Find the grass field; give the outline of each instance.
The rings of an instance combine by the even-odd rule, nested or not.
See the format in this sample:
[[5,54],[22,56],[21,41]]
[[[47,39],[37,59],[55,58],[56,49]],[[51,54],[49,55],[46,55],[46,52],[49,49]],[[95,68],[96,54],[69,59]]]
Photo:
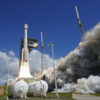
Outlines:
[[55,97],[55,93],[47,93],[47,97],[37,97],[29,98],[29,100],[74,100],[72,97],[72,93],[59,93],[59,99]]
[[10,90],[10,87],[8,87],[8,94],[6,94],[6,86],[0,86],[0,100],[6,100],[6,98],[12,94]]
[[96,96],[100,96],[100,93],[94,93],[96,94],[92,94],[90,95]]
[[[58,98],[55,97],[56,94],[54,93],[47,93],[47,97],[28,97],[27,100],[58,100]],[[1,89],[3,93],[0,94],[0,100],[7,100],[7,97],[11,95],[12,94],[10,90],[10,86],[8,89],[8,93],[7,95],[5,89],[6,91],[6,87],[4,86],[0,86],[0,91]],[[72,93],[70,92],[68,93],[59,93],[59,99],[59,100],[74,100],[72,97]],[[21,100],[19,99],[8,99],[11,100]]]
[[[57,100],[59,99],[55,97],[55,93],[47,93],[47,97],[29,97],[25,100]],[[72,93],[59,93],[59,97],[60,95],[59,100],[74,100],[72,97]],[[7,100],[7,95],[2,95],[4,96],[0,96],[0,100]],[[19,99],[8,99],[11,100],[21,100]]]

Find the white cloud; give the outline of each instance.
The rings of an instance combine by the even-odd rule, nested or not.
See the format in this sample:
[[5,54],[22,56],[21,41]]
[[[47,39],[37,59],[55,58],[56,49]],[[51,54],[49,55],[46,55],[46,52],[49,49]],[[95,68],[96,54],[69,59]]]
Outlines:
[[19,61],[18,60],[15,56],[11,57],[13,56],[8,56],[10,55],[4,52],[0,51],[0,83],[4,82],[5,79],[6,81],[8,77],[8,73],[9,71],[9,75],[12,79],[12,77],[16,76],[16,74],[18,70],[18,65]]
[[[33,72],[40,71],[41,65],[41,53],[39,51],[35,50],[33,50],[30,54],[30,67]],[[45,69],[53,66],[53,63],[52,65],[53,61],[52,58],[47,54],[45,54],[44,57],[44,67]],[[55,63],[55,67],[57,65],[58,61],[56,58]]]
[[8,55],[11,56],[15,56],[14,50],[13,52],[12,50],[8,52]]
[[[8,68],[9,70],[9,77],[12,78],[16,77],[18,71],[19,65],[19,59],[16,57],[14,52],[13,51],[9,51],[8,55],[6,52],[4,52],[0,51],[0,83],[3,83],[5,79],[6,81],[8,77]],[[33,75],[33,71],[34,72],[40,71],[41,65],[41,54],[38,50],[35,50],[31,51],[29,58],[29,62],[31,74]],[[46,65],[48,66],[45,66],[45,68],[52,67],[52,58],[47,54],[45,55],[46,61]],[[55,65],[57,65],[58,60],[55,60]]]

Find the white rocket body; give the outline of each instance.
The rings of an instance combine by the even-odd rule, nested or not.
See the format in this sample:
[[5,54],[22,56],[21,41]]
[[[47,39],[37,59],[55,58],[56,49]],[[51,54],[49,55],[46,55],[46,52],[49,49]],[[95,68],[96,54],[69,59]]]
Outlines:
[[26,23],[24,26],[24,41],[23,54],[23,61],[26,62],[28,61],[28,51],[27,38],[27,33],[28,25]]
[[77,19],[80,19],[77,7],[75,4],[76,16],[77,14]]
[[83,26],[81,21],[80,18],[77,6],[75,4],[75,9],[76,13],[79,26],[82,27]]
[[13,96],[22,98],[26,98],[28,90],[28,84],[24,81],[22,80],[17,82],[12,86],[12,90]]
[[29,83],[29,88],[28,93],[33,93],[31,94],[42,96],[46,96],[46,94],[48,90],[48,86],[47,82],[43,80],[39,80],[39,81],[34,82],[30,84]]

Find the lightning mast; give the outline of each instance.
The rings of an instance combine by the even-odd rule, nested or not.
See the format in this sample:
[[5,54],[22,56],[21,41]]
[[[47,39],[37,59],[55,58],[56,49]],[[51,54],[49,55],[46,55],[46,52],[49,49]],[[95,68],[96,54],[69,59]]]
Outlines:
[[84,28],[82,22],[81,22],[78,10],[77,5],[75,5],[75,9],[77,17],[78,25],[79,29],[81,34],[83,35],[84,31]]
[[55,65],[54,62],[54,44],[50,43],[52,44],[48,44],[48,46],[51,46],[52,55],[53,63],[54,77],[55,84],[56,94],[56,98],[59,98],[59,95],[57,89],[58,89],[57,84],[56,71]]
[[44,69],[44,48],[43,39],[43,35],[41,31],[41,75]]

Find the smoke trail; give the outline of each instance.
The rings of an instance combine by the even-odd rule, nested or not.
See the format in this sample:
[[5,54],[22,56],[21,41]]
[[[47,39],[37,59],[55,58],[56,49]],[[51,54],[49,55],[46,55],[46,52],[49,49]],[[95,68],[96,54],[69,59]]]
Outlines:
[[98,24],[91,30],[87,32],[83,38],[84,41],[79,43],[79,46],[73,51],[68,54],[65,58],[61,59],[61,61],[59,63],[57,70],[57,76],[65,81],[65,83],[70,82],[74,82],[72,81],[76,82],[78,78],[84,77],[88,77],[90,75],[100,75],[100,23]]
[[[56,70],[57,79],[61,79],[64,83],[68,83],[77,82],[77,79],[84,77],[86,78],[91,75],[100,75],[100,23],[98,24],[94,27],[94,28],[87,32],[86,33],[83,38],[83,41],[79,43],[79,46],[72,51],[66,56],[65,57],[60,59],[59,63]],[[47,78],[49,78],[49,82],[52,84],[54,82],[54,78],[53,71],[52,74]]]

